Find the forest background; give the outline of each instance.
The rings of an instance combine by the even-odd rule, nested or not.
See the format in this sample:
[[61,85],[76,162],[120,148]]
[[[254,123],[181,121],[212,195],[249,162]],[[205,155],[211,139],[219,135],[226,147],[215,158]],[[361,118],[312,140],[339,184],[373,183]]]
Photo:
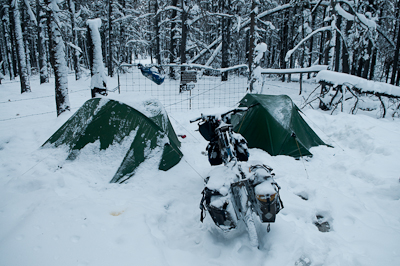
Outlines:
[[[197,64],[219,68],[225,68],[245,64],[249,66],[249,72],[245,74],[250,77],[258,63],[264,68],[283,69],[305,67],[316,65],[328,65],[331,70],[347,73],[368,79],[399,85],[400,77],[399,59],[400,37],[400,0],[387,0],[349,1],[344,0],[318,1],[216,0],[172,0],[168,1],[152,0],[119,0],[97,1],[65,0],[1,0],[0,70],[2,77],[9,76],[10,80],[20,77],[21,93],[30,91],[29,76],[39,74],[41,84],[49,82],[49,78],[54,72],[56,91],[57,114],[69,109],[67,75],[73,71],[77,80],[81,78],[85,69],[91,69],[88,19],[101,18],[100,36],[102,53],[108,76],[112,77],[120,65],[132,63],[136,58],[151,57],[151,63],[165,66],[161,70],[171,78],[179,78],[171,64]],[[255,46],[260,43],[268,44],[262,60],[255,62]],[[281,75],[283,81],[290,81],[290,76]],[[226,73],[220,79],[227,80]]]

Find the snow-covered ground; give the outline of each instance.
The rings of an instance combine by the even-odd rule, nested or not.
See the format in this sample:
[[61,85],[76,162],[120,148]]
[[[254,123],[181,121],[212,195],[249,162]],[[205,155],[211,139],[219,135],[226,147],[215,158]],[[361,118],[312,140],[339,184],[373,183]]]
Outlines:
[[[287,156],[272,157],[262,150],[250,149],[250,160],[270,165],[276,174],[276,180],[282,188],[281,195],[285,208],[279,213],[268,234],[265,225],[257,224],[261,240],[261,250],[251,248],[245,229],[223,234],[213,223],[209,216],[201,224],[199,205],[204,178],[211,169],[205,156],[201,154],[207,144],[189,121],[202,113],[216,112],[222,109],[192,110],[185,112],[170,112],[169,116],[177,134],[187,135],[186,139],[181,139],[184,156],[180,163],[167,172],[159,171],[150,161],[141,165],[136,175],[126,184],[108,184],[121,161],[123,143],[99,153],[97,143],[85,147],[75,161],[66,161],[67,150],[40,147],[90,96],[90,79],[86,78],[76,82],[71,74],[69,81],[70,100],[72,112],[55,117],[54,83],[40,85],[37,76],[31,79],[32,92],[20,95],[19,81],[4,80],[0,86],[0,265],[8,266],[31,265],[51,266],[92,265],[96,266],[123,265],[311,265],[400,265],[400,122],[398,118],[377,119],[374,114],[368,115],[362,114],[352,115],[341,113],[332,116],[320,110],[304,109],[306,120],[322,139],[335,148],[323,146],[312,148],[313,158],[299,161]],[[288,94],[299,107],[303,99],[298,94],[298,83],[284,83],[266,80],[263,92],[267,94]],[[330,224],[331,232],[320,232],[315,225],[318,216]],[[131,93],[117,95],[111,92],[110,97],[133,99],[139,97]],[[304,96],[316,86],[306,83]]]

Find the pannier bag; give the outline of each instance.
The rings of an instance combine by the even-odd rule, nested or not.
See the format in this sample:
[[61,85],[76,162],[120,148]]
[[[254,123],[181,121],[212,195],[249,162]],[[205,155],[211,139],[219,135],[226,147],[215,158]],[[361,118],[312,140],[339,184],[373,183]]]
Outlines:
[[250,168],[250,172],[254,173],[254,190],[256,198],[257,203],[256,205],[258,214],[262,221],[263,222],[269,222],[267,223],[275,222],[276,216],[283,207],[279,192],[280,188],[278,184],[273,179],[272,169],[265,165],[255,165]]
[[236,228],[237,224],[236,216],[234,213],[234,211],[229,194],[226,196],[221,195],[218,191],[209,189],[206,186],[202,192],[203,196],[200,204],[201,214],[201,222],[203,222],[205,215],[206,210],[209,212],[211,217],[215,224],[223,230],[230,230]]
[[257,185],[255,189],[256,193],[256,196],[260,210],[260,215],[259,215],[263,223],[264,222],[275,222],[276,217],[276,213],[277,215],[281,209],[281,202],[279,192],[268,194],[266,195],[262,193],[257,193]]

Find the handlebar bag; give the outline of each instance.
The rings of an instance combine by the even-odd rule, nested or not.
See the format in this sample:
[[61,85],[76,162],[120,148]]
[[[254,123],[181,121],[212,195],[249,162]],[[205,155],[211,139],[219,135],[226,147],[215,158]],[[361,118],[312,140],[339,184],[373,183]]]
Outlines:
[[205,139],[208,141],[211,141],[216,138],[215,129],[209,121],[206,121],[206,122],[199,124],[199,131],[204,138]]

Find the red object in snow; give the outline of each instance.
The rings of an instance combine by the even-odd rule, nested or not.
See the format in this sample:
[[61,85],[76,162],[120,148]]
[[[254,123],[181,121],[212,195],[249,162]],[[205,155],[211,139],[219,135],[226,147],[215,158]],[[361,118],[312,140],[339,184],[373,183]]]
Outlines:
[[184,139],[185,137],[186,139],[186,135],[177,135],[180,137]]

